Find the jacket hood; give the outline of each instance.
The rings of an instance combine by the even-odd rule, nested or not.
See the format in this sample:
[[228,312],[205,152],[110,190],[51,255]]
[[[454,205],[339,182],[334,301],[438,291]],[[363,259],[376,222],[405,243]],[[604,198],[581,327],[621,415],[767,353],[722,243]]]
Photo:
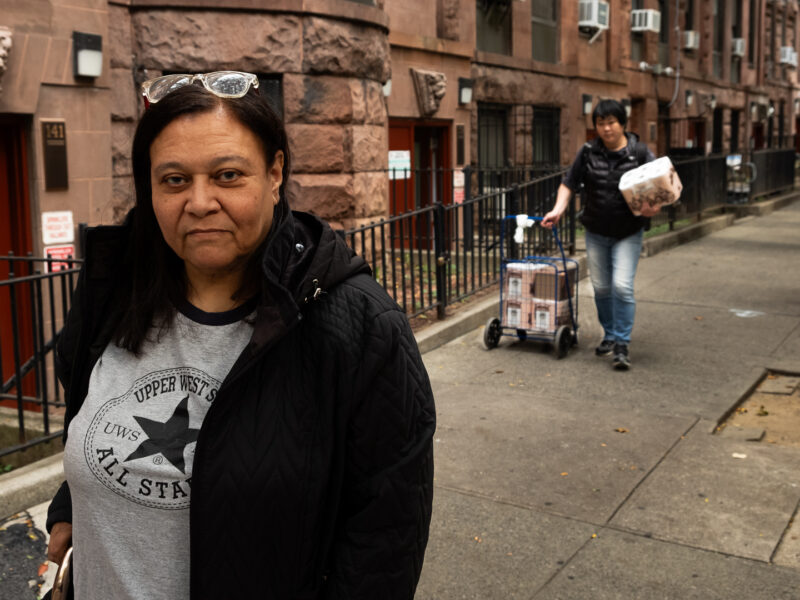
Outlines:
[[333,231],[327,223],[308,213],[290,211],[283,200],[276,208],[276,214],[262,254],[261,267],[264,276],[262,288],[262,300],[258,313],[254,343],[259,346],[280,335],[282,327],[274,328],[278,324],[288,328],[301,319],[304,311],[315,302],[323,300],[326,291],[356,274],[372,272],[367,263],[347,246],[343,238]]

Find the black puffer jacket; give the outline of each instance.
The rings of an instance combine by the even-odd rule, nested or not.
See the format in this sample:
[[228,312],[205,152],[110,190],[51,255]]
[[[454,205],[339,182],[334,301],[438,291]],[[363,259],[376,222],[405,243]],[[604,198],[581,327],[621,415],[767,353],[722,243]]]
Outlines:
[[[635,233],[647,225],[648,219],[633,215],[618,187],[620,179],[624,173],[641,165],[653,158],[646,145],[638,142],[638,138],[634,133],[627,132],[628,145],[621,152],[612,152],[606,149],[599,137],[586,144],[579,153],[574,165],[567,177],[574,181],[582,178],[584,189],[582,194],[583,214],[580,220],[588,230],[597,234],[621,239]],[[576,192],[576,186],[565,181]]]
[[[369,275],[369,269],[326,224],[309,215],[295,212],[273,224],[263,262],[264,283],[252,340],[232,367],[202,425],[195,452],[190,513],[191,599],[233,598],[294,599],[412,599],[421,570],[431,517],[435,410],[428,378],[405,315]],[[99,227],[88,233],[86,258],[72,310],[56,351],[60,374],[67,391],[66,427],[84,400],[92,367],[109,341],[117,322],[115,292],[129,233],[124,227]],[[57,521],[71,521],[71,500],[65,483],[49,508],[48,529]]]

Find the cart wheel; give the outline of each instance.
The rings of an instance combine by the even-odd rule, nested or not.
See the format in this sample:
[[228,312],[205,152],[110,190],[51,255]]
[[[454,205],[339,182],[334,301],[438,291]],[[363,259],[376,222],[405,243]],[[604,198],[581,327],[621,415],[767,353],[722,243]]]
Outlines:
[[499,318],[490,318],[487,323],[484,330],[483,339],[484,347],[489,350],[497,347],[501,336],[501,324]]
[[520,341],[525,341],[527,338],[527,331],[523,329],[517,329],[516,332],[517,336]]
[[555,335],[555,342],[554,342],[557,358],[560,359],[565,358],[572,344],[572,335],[569,327],[565,325],[561,325],[558,329]]

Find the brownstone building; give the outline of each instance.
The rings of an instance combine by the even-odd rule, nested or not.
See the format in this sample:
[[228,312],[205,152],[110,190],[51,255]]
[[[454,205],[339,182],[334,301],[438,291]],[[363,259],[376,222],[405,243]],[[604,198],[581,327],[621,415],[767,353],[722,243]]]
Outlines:
[[77,245],[77,225],[116,222],[132,203],[129,146],[141,105],[137,85],[162,73],[238,69],[258,73],[262,92],[285,119],[295,159],[290,201],[346,227],[438,200],[457,201],[465,183],[458,172],[437,186],[416,173],[439,168],[566,165],[591,134],[590,108],[601,98],[615,98],[630,106],[630,125],[658,154],[732,153],[793,143],[800,106],[796,64],[798,5],[791,0],[233,0],[0,0],[0,251],[45,253],[44,247]]

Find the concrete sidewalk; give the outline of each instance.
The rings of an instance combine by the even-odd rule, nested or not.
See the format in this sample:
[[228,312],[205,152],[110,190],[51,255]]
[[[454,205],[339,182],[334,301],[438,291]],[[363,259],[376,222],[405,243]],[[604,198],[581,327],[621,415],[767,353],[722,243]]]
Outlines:
[[435,509],[430,543],[417,598],[428,600],[504,598],[537,599],[685,598],[753,599],[800,598],[800,525],[791,526],[800,502],[800,449],[712,435],[719,420],[771,369],[800,373],[800,202],[768,215],[741,219],[732,226],[639,262],[637,322],[631,346],[632,371],[618,372],[592,352],[601,335],[587,282],[580,285],[580,346],[561,362],[535,344],[506,337],[495,351],[481,348],[481,327],[425,355],[437,401]]
[[[592,354],[600,335],[588,282],[580,284],[580,346],[560,361],[536,344],[504,339],[495,351],[481,348],[482,324],[497,313],[497,297],[480,302],[454,319],[429,327],[418,336],[437,399],[436,492],[431,537],[417,599],[686,598],[755,599],[800,598],[800,525],[789,526],[800,501],[800,450],[768,444],[739,441],[711,434],[717,423],[769,369],[800,372],[800,202],[770,213],[779,202],[758,210],[762,216],[703,225],[706,237],[653,255],[659,248],[645,250],[637,278],[638,315],[631,347],[632,371],[620,373]],[[35,504],[57,481],[51,462],[18,474],[14,485],[34,495],[24,506]],[[35,536],[43,531],[43,506],[35,506],[8,523],[32,522]],[[0,506],[21,506],[5,484],[0,492]],[[23,562],[38,567],[41,556]],[[35,568],[27,581],[36,581]]]

